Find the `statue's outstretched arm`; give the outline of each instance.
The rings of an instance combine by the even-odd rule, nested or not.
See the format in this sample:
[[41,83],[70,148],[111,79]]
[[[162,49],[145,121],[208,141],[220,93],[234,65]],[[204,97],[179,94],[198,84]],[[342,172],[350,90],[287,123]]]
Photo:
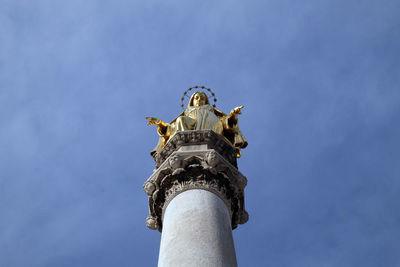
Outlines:
[[154,125],[158,126],[158,132],[161,134],[159,135],[164,135],[166,132],[169,125],[169,124],[157,118],[153,117],[146,117],[147,120],[149,120],[148,125]]
[[244,106],[243,105],[238,107],[237,107],[231,110],[231,111],[227,118],[228,118],[228,122],[230,126],[234,126],[233,125],[237,124],[237,115],[241,114],[241,110]]

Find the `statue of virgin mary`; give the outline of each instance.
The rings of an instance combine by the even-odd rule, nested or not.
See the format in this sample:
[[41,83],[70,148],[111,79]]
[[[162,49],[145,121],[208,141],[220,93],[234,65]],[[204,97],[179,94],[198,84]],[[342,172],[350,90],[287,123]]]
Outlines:
[[209,129],[226,138],[231,145],[237,150],[237,157],[240,157],[240,149],[245,148],[248,144],[239,129],[237,115],[241,114],[242,105],[233,109],[232,109],[229,115],[227,115],[210,105],[207,95],[203,92],[194,92],[190,99],[187,108],[176,118],[169,123],[166,123],[159,119],[152,117],[145,117],[149,120],[148,125],[158,125],[158,134],[161,136],[157,146],[151,153],[152,156],[160,151],[168,140],[175,132],[189,130],[198,130]]

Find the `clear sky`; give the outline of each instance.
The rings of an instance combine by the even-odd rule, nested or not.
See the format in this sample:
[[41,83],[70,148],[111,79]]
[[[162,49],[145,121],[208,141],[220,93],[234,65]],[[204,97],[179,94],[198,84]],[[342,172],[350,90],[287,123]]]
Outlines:
[[154,163],[149,153],[158,140],[155,127],[146,126],[145,116],[154,116],[169,121],[180,113],[180,98],[184,90],[197,84],[211,87],[218,97],[217,108],[226,112],[239,105],[245,105],[239,124],[249,144],[239,160],[239,169],[249,179],[245,194],[250,221],[233,231],[239,266],[309,267],[400,266],[400,29],[400,0],[320,0],[208,1],[48,0],[0,0],[0,267],[61,267],[156,266],[161,233],[145,227],[148,202],[141,186],[152,173]]

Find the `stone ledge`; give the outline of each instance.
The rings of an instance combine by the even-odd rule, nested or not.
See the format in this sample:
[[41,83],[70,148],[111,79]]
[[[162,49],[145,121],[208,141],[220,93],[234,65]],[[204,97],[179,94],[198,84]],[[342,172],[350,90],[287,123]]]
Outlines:
[[206,144],[209,149],[213,149],[226,159],[230,163],[237,169],[237,164],[236,151],[227,139],[211,130],[189,130],[185,131],[176,132],[173,136],[170,137],[168,141],[159,153],[155,153],[153,157],[156,163],[156,168],[159,168],[164,161],[174,152],[180,148],[184,146],[199,145]]

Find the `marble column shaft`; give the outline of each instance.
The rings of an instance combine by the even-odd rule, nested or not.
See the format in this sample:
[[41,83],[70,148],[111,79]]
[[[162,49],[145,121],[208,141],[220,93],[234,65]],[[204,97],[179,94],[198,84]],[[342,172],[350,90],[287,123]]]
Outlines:
[[215,194],[206,190],[196,189],[192,189],[179,194],[167,206],[163,219],[163,228],[159,256],[158,267],[175,267],[179,266],[198,267],[233,267],[237,266],[234,246],[231,227],[230,215],[227,207],[223,200]]

